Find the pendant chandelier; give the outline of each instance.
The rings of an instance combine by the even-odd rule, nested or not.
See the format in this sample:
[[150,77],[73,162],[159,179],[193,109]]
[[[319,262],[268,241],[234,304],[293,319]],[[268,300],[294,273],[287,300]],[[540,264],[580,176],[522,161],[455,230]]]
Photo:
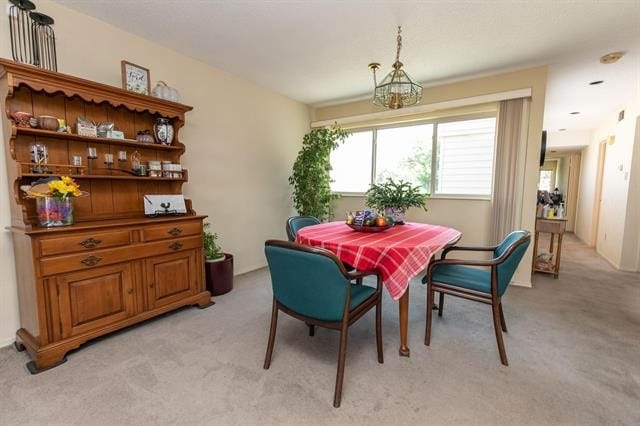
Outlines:
[[401,28],[399,25],[397,39],[397,51],[395,63],[393,65],[393,70],[378,84],[376,78],[376,70],[381,67],[379,63],[373,63],[369,64],[369,68],[373,71],[374,85],[373,103],[391,109],[397,109],[409,106],[414,105],[420,101],[422,97],[422,86],[415,82],[402,68],[403,64],[399,59],[402,43]]

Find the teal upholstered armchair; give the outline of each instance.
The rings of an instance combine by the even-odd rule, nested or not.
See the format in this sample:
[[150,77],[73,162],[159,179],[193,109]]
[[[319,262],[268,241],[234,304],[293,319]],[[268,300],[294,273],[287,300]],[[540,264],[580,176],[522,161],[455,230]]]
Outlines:
[[[438,311],[438,315],[442,316],[444,301],[444,295],[448,294],[492,305],[494,328],[502,365],[509,365],[502,336],[502,331],[507,332],[501,300],[510,282],[530,243],[530,232],[522,230],[510,232],[499,245],[488,247],[464,247],[456,246],[448,248],[443,251],[442,258],[431,263],[422,281],[427,284],[427,307],[425,337],[425,345],[430,345],[432,314],[432,309],[435,291],[440,292]],[[472,260],[446,259],[447,254],[452,251],[481,251],[492,252],[492,260]]]
[[[311,336],[314,325],[340,331],[340,343],[337,375],[334,396],[334,407],[340,407],[346,352],[348,328],[372,308],[376,307],[376,338],[379,363],[383,363],[383,356],[381,334],[381,277],[377,271],[367,271],[352,273],[347,272],[341,261],[328,250],[306,246],[284,241],[270,240],[265,243],[265,253],[270,270],[273,293],[273,305],[270,331],[264,366],[265,370],[269,368],[274,346],[278,313],[282,311],[295,318],[302,320],[310,326]],[[370,275],[377,276],[377,287],[351,284],[351,280]]]
[[316,225],[321,223],[319,219],[315,217],[311,216],[296,216],[288,218],[286,224],[286,228],[288,240],[292,242],[295,241],[297,233],[300,229],[309,226]]

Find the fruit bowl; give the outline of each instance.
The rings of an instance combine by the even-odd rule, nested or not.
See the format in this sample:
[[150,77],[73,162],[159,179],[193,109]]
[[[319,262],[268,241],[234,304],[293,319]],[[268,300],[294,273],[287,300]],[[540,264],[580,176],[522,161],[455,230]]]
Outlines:
[[347,224],[350,228],[356,231],[361,232],[373,233],[380,232],[384,231],[394,226],[393,225],[379,226],[362,226],[351,224]]

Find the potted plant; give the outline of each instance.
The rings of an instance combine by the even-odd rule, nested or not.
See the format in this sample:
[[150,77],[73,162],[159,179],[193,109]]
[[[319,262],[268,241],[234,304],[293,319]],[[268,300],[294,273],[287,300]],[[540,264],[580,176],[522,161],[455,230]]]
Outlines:
[[203,237],[203,241],[205,260],[205,277],[207,290],[214,296],[222,295],[232,290],[233,286],[233,255],[223,252],[216,242],[218,238],[217,234],[209,232],[210,223],[204,223]]
[[372,184],[370,188],[366,193],[366,205],[377,210],[382,211],[388,216],[392,216],[396,224],[403,224],[405,211],[411,207],[420,207],[426,212],[426,203],[428,195],[422,192],[420,186],[412,186],[410,183],[403,180],[395,181],[391,178],[387,178],[385,181],[379,184]]
[[321,220],[327,219],[331,213],[331,201],[337,199],[339,195],[331,191],[330,185],[331,181],[330,176],[331,167],[329,156],[332,150],[338,146],[339,142],[343,142],[349,134],[336,125],[330,128],[316,128],[303,137],[303,146],[298,155],[293,166],[293,170],[288,182],[293,186],[293,199],[295,207],[299,214],[303,216],[313,216]]

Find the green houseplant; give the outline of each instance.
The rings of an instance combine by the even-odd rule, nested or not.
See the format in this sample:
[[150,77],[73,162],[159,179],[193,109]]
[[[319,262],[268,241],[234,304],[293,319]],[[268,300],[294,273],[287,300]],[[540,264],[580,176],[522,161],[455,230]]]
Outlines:
[[232,290],[233,286],[233,257],[230,253],[225,253],[216,242],[218,238],[218,235],[209,231],[210,227],[210,223],[204,223],[204,227],[202,236],[205,259],[205,280],[207,290],[214,296],[224,294]]
[[340,196],[332,192],[330,186],[331,181],[330,176],[331,167],[329,156],[332,150],[338,146],[340,142],[344,142],[349,133],[335,125],[330,128],[322,128],[314,129],[304,136],[302,149],[300,150],[293,166],[292,174],[289,178],[289,182],[293,187],[293,199],[295,207],[300,215],[309,216],[314,216],[322,220],[329,218],[331,211],[331,201],[336,199]]
[[426,203],[428,195],[422,192],[420,186],[412,186],[410,183],[403,180],[396,181],[388,177],[385,181],[379,184],[372,184],[370,188],[366,193],[366,205],[379,211],[384,211],[386,215],[392,216],[395,222],[401,224],[404,220],[404,213],[411,207],[420,207],[426,212]]

